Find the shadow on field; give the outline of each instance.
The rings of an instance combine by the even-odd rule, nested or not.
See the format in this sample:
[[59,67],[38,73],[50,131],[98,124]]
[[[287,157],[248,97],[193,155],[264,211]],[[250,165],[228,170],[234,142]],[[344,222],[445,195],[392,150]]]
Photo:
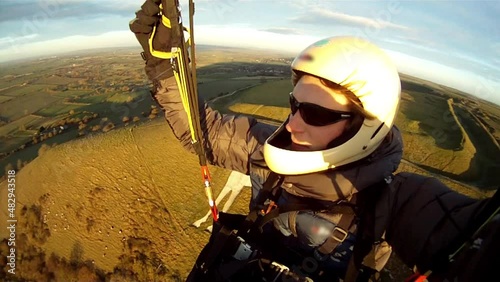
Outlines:
[[463,136],[450,110],[446,99],[437,94],[431,89],[425,86],[409,82],[402,82],[402,90],[413,98],[413,103],[405,100],[401,103],[401,110],[408,119],[418,121],[420,130],[434,139],[437,146],[445,150],[452,150],[457,151],[463,149]]
[[265,76],[290,76],[291,74],[290,66],[287,64],[265,63],[234,62],[225,62],[221,63],[216,63],[202,67],[197,69],[197,75],[202,76],[208,78],[232,78],[244,76],[250,76],[254,77]]
[[437,169],[429,165],[420,163],[415,164],[430,172],[470,184],[486,190],[496,189],[496,185],[500,182],[500,165],[498,161],[500,157],[500,152],[485,130],[462,104],[426,86],[407,81],[402,81],[403,95],[407,95],[414,99],[402,99],[401,110],[408,119],[418,122],[419,129],[425,134],[433,138],[436,146],[442,149],[470,155],[470,160],[461,164],[467,169],[463,172],[458,174]]
[[[135,117],[140,122],[148,121],[155,117],[151,116],[153,109],[151,108],[155,103],[148,93],[144,93],[139,100],[126,103],[108,102],[108,101],[80,107],[77,112],[82,113],[86,112],[92,114],[97,113],[98,117],[87,122],[84,129],[80,130],[80,123],[66,123],[67,129],[62,132],[44,140],[35,142],[30,141],[24,145],[25,147],[8,155],[0,160],[0,167],[11,169],[19,169],[39,156],[43,147],[48,148],[71,141],[82,136],[93,135],[107,132],[110,130],[120,128],[126,126],[133,126]],[[5,168],[0,171],[0,177],[5,176]],[[124,117],[128,117],[129,121],[124,122]],[[81,131],[84,135],[79,135]]]

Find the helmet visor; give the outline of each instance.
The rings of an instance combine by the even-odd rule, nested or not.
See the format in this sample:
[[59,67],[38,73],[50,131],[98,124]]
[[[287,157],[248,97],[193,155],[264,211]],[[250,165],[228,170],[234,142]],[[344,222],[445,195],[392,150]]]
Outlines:
[[316,104],[304,102],[300,102],[295,99],[292,92],[289,93],[289,99],[291,110],[293,116],[298,110],[304,122],[312,126],[324,126],[328,125],[333,124],[342,120],[351,118],[353,115],[351,112],[339,111],[334,110],[323,107]]

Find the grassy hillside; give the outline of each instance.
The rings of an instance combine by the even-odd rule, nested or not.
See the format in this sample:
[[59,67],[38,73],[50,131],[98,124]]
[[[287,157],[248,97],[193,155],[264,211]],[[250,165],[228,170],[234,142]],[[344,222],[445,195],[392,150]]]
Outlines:
[[[52,271],[57,281],[68,281],[74,269],[69,264],[67,269],[48,269],[42,274],[37,274],[40,270],[34,261],[34,257],[46,262],[53,256],[82,267],[88,264],[110,277],[116,277],[131,270],[139,281],[152,281],[155,277],[175,281],[186,275],[199,251],[208,239],[208,234],[189,225],[203,215],[207,207],[196,156],[187,154],[176,141],[165,122],[160,120],[140,127],[124,128],[104,135],[80,139],[52,148],[22,169],[17,175],[17,196],[18,241],[23,241],[18,247],[18,276],[39,281]],[[211,167],[214,192],[218,192],[228,176],[228,171]],[[233,211],[245,212],[249,195],[239,197]],[[2,182],[1,198],[6,200],[6,182]],[[4,227],[0,232],[0,238],[8,237],[7,231]],[[0,220],[6,221],[5,209],[1,210]],[[6,244],[1,244],[3,259]]]

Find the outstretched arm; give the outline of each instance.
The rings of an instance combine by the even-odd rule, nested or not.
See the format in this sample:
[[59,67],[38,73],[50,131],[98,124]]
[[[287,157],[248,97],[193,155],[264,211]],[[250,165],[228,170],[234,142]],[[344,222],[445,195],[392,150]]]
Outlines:
[[470,198],[452,190],[436,179],[408,173],[400,173],[396,178],[389,193],[384,195],[389,201],[390,214],[388,218],[388,225],[386,231],[386,239],[398,256],[410,267],[415,266],[422,271],[434,269],[443,263],[442,258],[446,260],[448,255],[455,251],[468,239],[465,235],[471,224],[478,220],[479,215],[491,199],[478,200]]

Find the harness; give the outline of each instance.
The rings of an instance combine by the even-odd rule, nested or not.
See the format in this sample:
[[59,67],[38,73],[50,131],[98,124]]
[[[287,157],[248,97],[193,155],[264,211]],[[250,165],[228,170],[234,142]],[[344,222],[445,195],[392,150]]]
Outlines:
[[[280,275],[291,281],[313,281],[310,277],[320,277],[325,274],[325,269],[318,268],[314,273],[303,269],[290,269],[286,262],[301,261],[307,263],[302,254],[274,242],[268,233],[263,236],[266,225],[282,213],[289,213],[288,223],[293,235],[297,238],[296,217],[300,211],[313,211],[319,216],[328,220],[340,214],[340,219],[328,239],[315,249],[315,257],[325,257],[333,252],[347,238],[349,233],[360,233],[360,228],[373,228],[374,224],[370,224],[358,219],[361,214],[370,211],[372,215],[376,200],[373,195],[380,190],[375,187],[369,187],[364,190],[373,190],[367,195],[354,196],[350,201],[341,201],[325,205],[318,205],[317,201],[305,201],[299,204],[281,205],[275,205],[282,191],[283,177],[271,172],[264,184],[256,200],[257,208],[253,209],[247,216],[219,213],[219,221],[214,223],[214,228],[209,242],[200,254],[192,271],[186,281],[245,281],[251,278],[247,275],[250,267],[250,272],[258,276],[266,276],[266,281],[276,281]],[[362,260],[370,251],[375,240],[373,232],[369,232],[370,236],[362,235],[356,241],[347,276],[352,277],[353,281],[366,281],[374,271],[362,266]],[[358,202],[373,203],[370,207],[358,208]],[[373,186],[381,187],[382,182]],[[247,273],[241,277],[237,273]],[[253,276],[249,281],[256,281]],[[255,268],[262,273],[257,274]],[[358,260],[353,258],[361,256]]]

